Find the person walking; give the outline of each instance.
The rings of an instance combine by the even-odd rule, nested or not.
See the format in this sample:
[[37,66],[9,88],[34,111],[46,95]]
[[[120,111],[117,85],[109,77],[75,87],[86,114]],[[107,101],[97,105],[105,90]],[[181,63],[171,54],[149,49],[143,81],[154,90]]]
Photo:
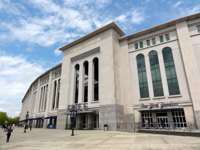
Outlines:
[[13,131],[12,127],[10,126],[8,127],[6,133],[7,131],[7,138],[6,142],[8,143],[10,139],[11,134]]
[[30,132],[32,129],[32,125],[30,123],[30,127],[29,125],[30,128]]
[[26,133],[27,128],[28,130],[28,125],[26,123],[24,126],[24,133]]

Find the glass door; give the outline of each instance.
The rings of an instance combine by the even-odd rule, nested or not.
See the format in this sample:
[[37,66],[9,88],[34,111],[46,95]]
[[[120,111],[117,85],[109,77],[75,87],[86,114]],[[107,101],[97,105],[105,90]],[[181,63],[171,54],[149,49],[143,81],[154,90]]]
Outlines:
[[84,129],[88,128],[88,115],[84,114],[82,117],[82,128]]
[[161,113],[157,113],[157,126],[160,128],[164,128],[169,127],[168,119],[167,112],[163,112]]

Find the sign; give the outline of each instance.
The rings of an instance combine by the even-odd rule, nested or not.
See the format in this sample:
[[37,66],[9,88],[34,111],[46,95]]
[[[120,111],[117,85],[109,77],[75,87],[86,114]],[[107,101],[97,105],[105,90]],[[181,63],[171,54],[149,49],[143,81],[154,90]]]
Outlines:
[[71,52],[75,52],[83,48],[96,43],[100,41],[100,37],[96,38],[92,40],[90,40],[86,42],[85,42],[82,44],[72,49]]
[[151,109],[155,109],[155,108],[159,109],[168,108],[176,106],[178,106],[178,103],[170,102],[169,103],[165,102],[159,102],[157,103],[149,103],[148,105],[144,104],[141,104],[141,108],[147,108],[151,110]]
[[88,109],[88,103],[75,103],[77,104],[69,105],[68,104],[68,108],[67,108],[69,112],[71,109],[73,109],[74,106],[76,110],[79,111],[87,111]]

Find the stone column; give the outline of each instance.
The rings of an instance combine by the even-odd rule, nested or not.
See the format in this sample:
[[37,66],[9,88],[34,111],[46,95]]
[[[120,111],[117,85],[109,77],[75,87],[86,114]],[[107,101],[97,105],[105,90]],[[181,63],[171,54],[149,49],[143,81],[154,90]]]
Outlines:
[[94,93],[93,92],[94,87],[93,82],[94,84],[93,80],[94,76],[93,69],[93,64],[92,60],[89,60],[89,69],[88,84],[88,104],[91,104],[92,101],[94,101],[93,98]]
[[169,96],[169,92],[168,87],[166,75],[165,67],[163,58],[162,51],[160,52],[158,52],[158,56],[159,62],[160,72],[162,83],[163,90],[164,94],[164,96],[167,96],[165,97]]
[[67,116],[68,118],[67,114],[67,110],[65,109],[61,109],[63,110],[59,109],[57,112],[57,127],[55,128],[60,129],[66,129],[68,122]]
[[75,66],[72,67],[71,79],[72,79],[69,86],[70,88],[70,94],[69,98],[71,98],[69,100],[69,104],[73,104],[75,101],[75,96],[76,84],[75,86],[76,79]]
[[149,97],[152,98],[154,97],[153,87],[152,82],[151,70],[150,65],[149,58],[148,54],[144,56],[145,58],[145,63],[147,78],[148,83]]
[[197,124],[197,127],[200,128],[200,105],[199,101],[200,93],[199,91],[200,87],[200,73],[198,67],[197,61],[195,55],[191,39],[187,24],[187,22],[181,22],[177,24],[176,25],[177,33],[179,41],[180,48],[181,50],[181,54],[184,66],[184,70],[186,75],[188,87],[189,89],[190,97],[192,101],[193,105],[193,109],[195,117],[194,119]]
[[83,97],[84,83],[83,84],[84,80],[83,76],[84,78],[84,72],[83,65],[81,62],[80,66],[79,75],[79,86],[78,91],[79,89],[78,94],[78,103],[83,103]]

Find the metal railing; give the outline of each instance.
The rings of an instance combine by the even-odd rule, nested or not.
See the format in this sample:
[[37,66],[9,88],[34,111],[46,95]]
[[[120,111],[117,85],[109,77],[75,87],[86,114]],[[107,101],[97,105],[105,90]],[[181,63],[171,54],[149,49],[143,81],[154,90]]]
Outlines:
[[144,131],[142,132],[157,131],[168,131],[173,132],[177,131],[182,132],[191,132],[198,131],[197,128],[196,124],[190,123],[185,123],[179,124],[172,122],[168,122],[166,125],[166,123],[161,125],[160,123],[153,123],[149,124],[141,123],[117,123],[117,131],[135,132]]

